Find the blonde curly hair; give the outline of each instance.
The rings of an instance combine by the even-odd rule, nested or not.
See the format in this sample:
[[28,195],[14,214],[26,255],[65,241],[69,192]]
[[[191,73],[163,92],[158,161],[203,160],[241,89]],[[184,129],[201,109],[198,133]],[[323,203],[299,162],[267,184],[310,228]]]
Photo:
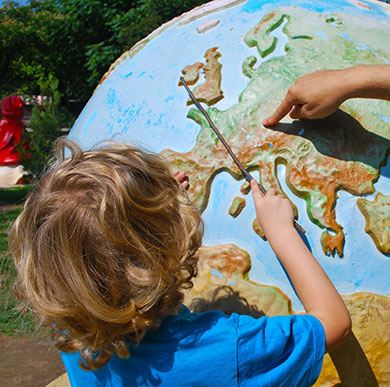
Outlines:
[[[158,328],[162,317],[179,311],[183,298],[182,289],[193,286],[191,280],[197,273],[197,251],[201,244],[203,225],[199,211],[191,204],[162,157],[124,144],[107,144],[96,150],[84,152],[74,143],[61,138],[56,144],[57,160],[30,194],[22,212],[11,230],[10,243],[18,273],[16,292],[18,296],[35,309],[43,324],[50,327],[57,346],[63,352],[80,352],[83,360],[79,363],[83,369],[92,370],[104,366],[115,352],[121,358],[129,357],[129,344],[137,345],[148,330]],[[70,150],[72,157],[65,159],[65,148]]]

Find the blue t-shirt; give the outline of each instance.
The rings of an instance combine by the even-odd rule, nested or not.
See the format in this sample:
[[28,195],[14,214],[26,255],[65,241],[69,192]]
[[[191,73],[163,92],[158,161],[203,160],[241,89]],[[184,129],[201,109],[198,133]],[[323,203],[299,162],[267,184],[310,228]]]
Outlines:
[[80,357],[79,353],[61,354],[72,386],[187,386],[224,386],[256,386],[279,387],[310,386],[314,384],[321,370],[325,347],[325,332],[319,320],[309,315],[298,315],[254,318],[247,316],[234,314],[228,316],[221,312],[191,313],[188,308],[183,307],[181,313],[164,318],[159,329],[146,335],[138,347],[130,349],[130,357],[123,360],[114,355],[106,366],[96,371],[82,371],[78,362]]

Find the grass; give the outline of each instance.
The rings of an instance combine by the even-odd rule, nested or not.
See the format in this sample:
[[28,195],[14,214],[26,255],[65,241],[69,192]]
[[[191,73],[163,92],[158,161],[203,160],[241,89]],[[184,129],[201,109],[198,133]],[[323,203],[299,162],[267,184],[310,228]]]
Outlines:
[[12,224],[22,210],[22,206],[6,212],[0,215],[0,335],[25,335],[34,332],[36,327],[35,321],[31,313],[22,313],[17,309],[19,302],[15,297],[12,290],[16,279],[17,273],[11,255],[8,250],[8,232]]

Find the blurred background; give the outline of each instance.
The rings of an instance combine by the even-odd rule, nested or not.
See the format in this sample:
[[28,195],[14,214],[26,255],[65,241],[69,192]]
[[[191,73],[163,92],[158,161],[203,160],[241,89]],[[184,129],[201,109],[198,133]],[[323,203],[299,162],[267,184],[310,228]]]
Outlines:
[[109,66],[123,53],[162,24],[208,1],[202,0],[51,0],[30,1],[0,1],[0,96],[1,100],[11,95],[20,96],[24,103],[24,111],[22,136],[20,144],[29,144],[28,151],[26,146],[19,145],[20,158],[19,163],[24,169],[24,183],[34,181],[40,173],[51,153],[51,143],[57,137],[67,132],[91,95]]

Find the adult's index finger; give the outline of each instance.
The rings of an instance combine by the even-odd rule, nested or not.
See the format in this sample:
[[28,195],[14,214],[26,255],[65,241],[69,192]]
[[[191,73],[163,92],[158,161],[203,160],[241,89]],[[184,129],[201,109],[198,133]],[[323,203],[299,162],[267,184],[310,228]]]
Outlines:
[[295,104],[293,98],[289,95],[291,94],[287,94],[283,101],[281,103],[272,115],[267,118],[262,123],[266,126],[271,126],[276,124],[287,115]]

